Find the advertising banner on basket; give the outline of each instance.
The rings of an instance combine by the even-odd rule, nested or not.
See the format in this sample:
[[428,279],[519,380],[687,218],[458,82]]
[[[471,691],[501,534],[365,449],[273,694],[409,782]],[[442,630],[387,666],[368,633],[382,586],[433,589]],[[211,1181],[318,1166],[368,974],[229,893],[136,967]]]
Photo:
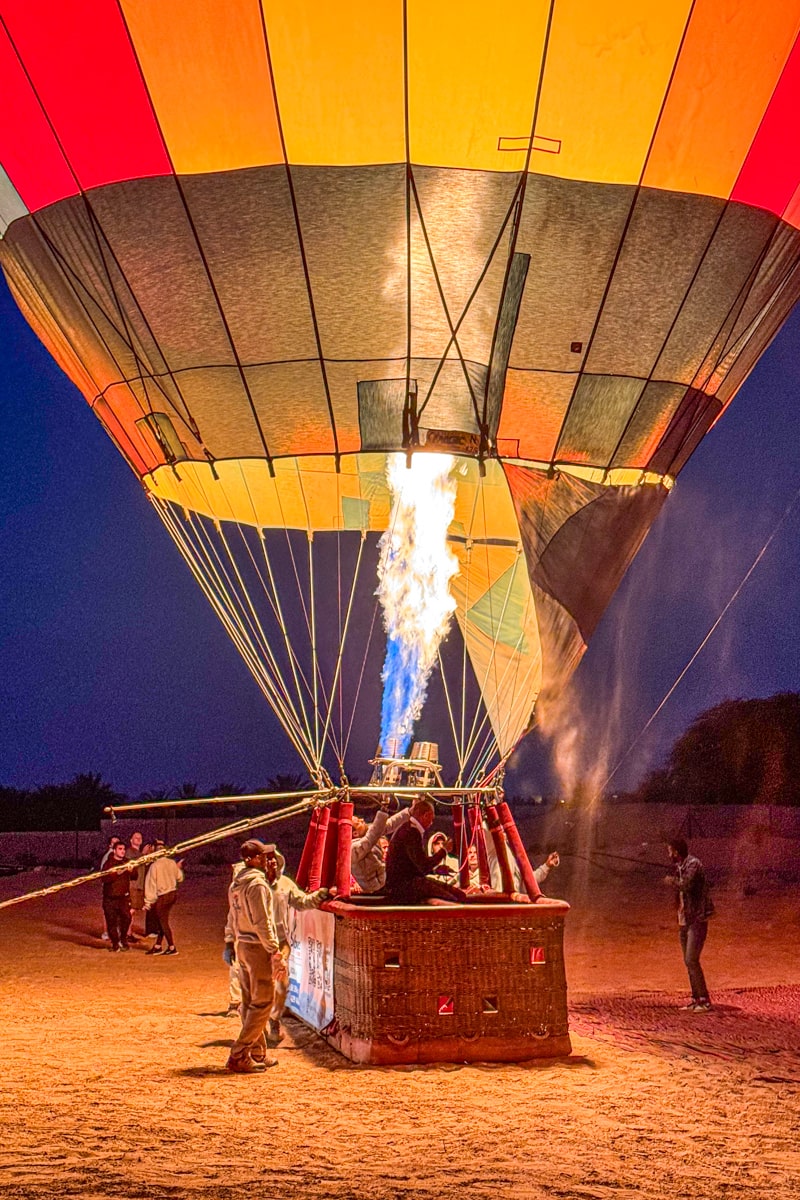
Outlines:
[[334,1017],[333,975],[335,919],[332,914],[316,910],[300,911],[290,909],[288,922],[290,946],[289,969],[290,978],[287,999],[288,1007],[303,1020],[317,1030],[322,1030]]

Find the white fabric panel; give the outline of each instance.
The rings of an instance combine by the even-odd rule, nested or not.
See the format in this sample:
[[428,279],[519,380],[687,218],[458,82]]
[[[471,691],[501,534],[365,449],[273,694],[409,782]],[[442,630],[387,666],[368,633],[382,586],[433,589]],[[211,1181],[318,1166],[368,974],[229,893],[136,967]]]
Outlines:
[[27,215],[28,210],[1,165],[0,167],[0,238],[2,238],[10,224],[21,216]]

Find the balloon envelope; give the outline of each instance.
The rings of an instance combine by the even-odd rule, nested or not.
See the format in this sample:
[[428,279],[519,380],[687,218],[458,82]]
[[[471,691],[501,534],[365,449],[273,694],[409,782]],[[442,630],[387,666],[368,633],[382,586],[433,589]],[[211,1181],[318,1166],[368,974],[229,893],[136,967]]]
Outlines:
[[799,1],[766,6],[751,0],[560,0],[555,6],[511,0],[386,0],[333,6],[320,0],[91,0],[55,5],[39,0],[4,0],[0,30],[0,260],[17,301],[39,336],[84,395],[164,516],[251,666],[268,654],[227,594],[236,571],[203,562],[203,538],[239,527],[361,534],[386,528],[385,455],[403,449],[454,454],[459,493],[449,539],[459,559],[457,617],[501,754],[520,739],[537,698],[562,687],[682,466],[730,400],[789,312],[800,290],[800,144],[795,136],[800,97]]

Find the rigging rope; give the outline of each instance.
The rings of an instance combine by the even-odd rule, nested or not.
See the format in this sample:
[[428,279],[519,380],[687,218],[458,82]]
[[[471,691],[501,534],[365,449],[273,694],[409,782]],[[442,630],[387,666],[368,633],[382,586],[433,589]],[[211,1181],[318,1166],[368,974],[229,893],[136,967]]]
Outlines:
[[597,791],[597,797],[601,796],[612,779],[672,696],[736,600],[762,559],[781,528],[785,523],[800,500],[800,488],[798,488],[740,582],[690,658],[643,727],[636,735]]
[[12,898],[0,902],[0,909],[53,894],[129,870],[132,865],[146,865],[159,859],[187,853],[202,846],[247,832],[298,815],[319,803],[318,799],[309,797],[276,813],[246,819],[197,836],[160,851],[126,862],[121,866],[99,871]]

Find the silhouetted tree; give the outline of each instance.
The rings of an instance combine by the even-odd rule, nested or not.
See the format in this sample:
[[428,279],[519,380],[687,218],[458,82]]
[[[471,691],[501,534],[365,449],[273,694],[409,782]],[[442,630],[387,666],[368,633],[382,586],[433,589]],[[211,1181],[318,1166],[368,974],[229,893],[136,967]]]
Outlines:
[[99,829],[104,809],[125,799],[124,795],[116,790],[97,773],[78,774],[68,783],[42,785],[39,789],[23,790],[0,787],[0,826],[4,829],[21,831],[32,830]]
[[307,777],[300,773],[278,773],[268,779],[263,790],[266,792],[293,792],[307,790],[309,786],[309,782]]
[[673,746],[666,766],[651,773],[638,790],[638,798],[643,800],[693,804],[767,804],[800,805],[800,693],[782,693],[766,699],[725,701],[700,715]]

